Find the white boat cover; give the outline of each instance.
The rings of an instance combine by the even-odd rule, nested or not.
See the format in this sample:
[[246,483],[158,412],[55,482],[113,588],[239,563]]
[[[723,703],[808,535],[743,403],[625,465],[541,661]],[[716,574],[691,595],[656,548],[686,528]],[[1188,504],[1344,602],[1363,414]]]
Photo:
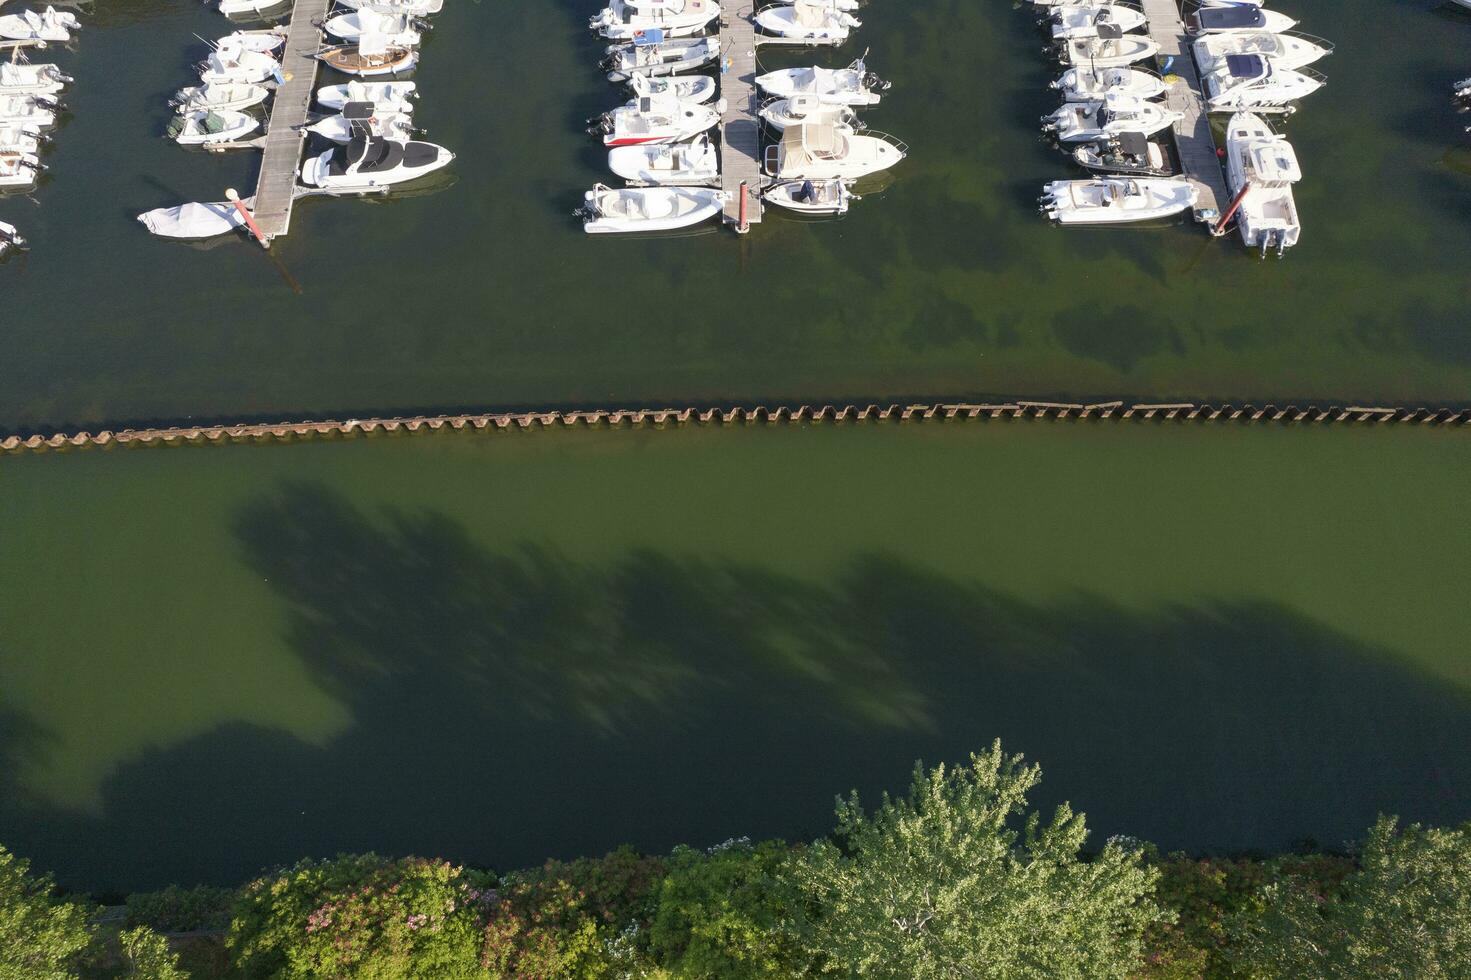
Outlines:
[[227,233],[242,226],[245,221],[232,203],[225,202],[205,203],[192,202],[170,208],[161,208],[139,215],[138,219],[153,234],[158,236],[185,239],[203,239]]

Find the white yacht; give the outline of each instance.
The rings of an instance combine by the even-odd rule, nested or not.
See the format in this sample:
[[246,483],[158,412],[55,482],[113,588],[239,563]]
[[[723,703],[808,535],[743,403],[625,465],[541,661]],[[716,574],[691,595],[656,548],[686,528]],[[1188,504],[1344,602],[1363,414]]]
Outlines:
[[259,18],[270,12],[279,11],[278,15],[286,13],[292,0],[219,0],[218,7],[219,11],[228,17],[251,18]]
[[1165,84],[1159,76],[1141,69],[1120,67],[1096,69],[1084,67],[1069,68],[1059,79],[1051,83],[1051,87],[1060,91],[1066,101],[1096,101],[1115,93],[1140,99],[1152,99],[1163,95],[1166,90]]
[[1235,212],[1236,223],[1245,245],[1259,249],[1264,257],[1269,248],[1275,247],[1279,256],[1299,240],[1300,222],[1291,186],[1301,179],[1302,174],[1293,148],[1284,137],[1273,133],[1264,120],[1252,113],[1242,112],[1231,116],[1226,129],[1226,177],[1233,197],[1249,185]]
[[57,112],[62,108],[56,101],[43,96],[0,94],[0,121],[39,130],[55,125]]
[[28,188],[34,185],[40,175],[46,169],[35,154],[0,149],[0,190],[15,190]]
[[1170,174],[1172,170],[1164,148],[1141,133],[1123,131],[1073,149],[1073,160],[1085,169],[1110,174],[1134,174],[1150,176],[1161,176]]
[[774,98],[767,101],[760,109],[758,115],[775,133],[783,132],[789,127],[812,122],[834,122],[854,130],[864,129],[853,108],[845,105],[831,105],[810,94],[785,98]]
[[621,82],[637,74],[656,76],[672,75],[696,70],[716,60],[721,52],[718,38],[698,38],[668,40],[652,44],[637,43],[609,46],[605,57],[600,63],[600,68],[607,73],[610,81]]
[[715,127],[720,121],[720,115],[713,106],[696,103],[684,103],[665,97],[657,99],[649,97],[636,99],[589,121],[589,132],[599,136],[607,147],[673,143],[688,139]]
[[199,110],[241,110],[262,104],[270,95],[269,90],[262,86],[254,84],[213,83],[205,85],[185,88],[178,91],[170,102],[178,112],[183,113]]
[[25,250],[27,246],[25,239],[19,234],[15,226],[4,222],[0,222],[0,258],[4,257],[8,252]]
[[605,37],[616,40],[632,40],[637,35],[651,31],[661,31],[664,37],[675,38],[705,33],[720,15],[721,9],[717,0],[613,0],[609,5],[589,20],[589,29]]
[[260,126],[260,120],[248,114],[233,110],[195,110],[176,115],[168,126],[167,135],[180,144],[197,146],[237,141],[255,132]]
[[1079,180],[1054,181],[1047,184],[1040,202],[1042,211],[1049,219],[1062,224],[1119,224],[1165,218],[1193,208],[1199,195],[1194,185],[1182,178],[1157,178],[1122,176]]
[[755,18],[757,26],[765,33],[780,37],[802,40],[815,44],[839,44],[846,41],[851,31],[862,23],[850,13],[841,9],[831,0],[793,0],[789,3],[775,3],[758,11]]
[[193,202],[169,208],[160,208],[138,215],[137,219],[152,235],[182,239],[204,239],[231,232],[243,226],[244,218],[231,202],[198,203]]
[[304,184],[335,194],[363,194],[387,191],[393,185],[417,179],[449,165],[455,159],[452,152],[433,143],[356,135],[345,147],[339,147],[307,159],[302,165],[301,179]]
[[1253,32],[1282,33],[1292,30],[1298,22],[1290,16],[1278,12],[1266,10],[1259,5],[1248,3],[1231,3],[1227,4],[1201,6],[1190,16],[1190,26],[1194,34],[1206,34]]
[[852,192],[849,184],[841,179],[822,180],[794,180],[772,185],[763,192],[763,199],[769,203],[802,213],[813,215],[838,215],[846,213],[852,201],[859,200],[859,196]]
[[38,156],[45,138],[37,131],[17,123],[0,120],[0,150]]
[[1101,101],[1064,103],[1056,112],[1043,118],[1043,131],[1051,133],[1060,143],[1089,141],[1125,132],[1139,133],[1150,136],[1171,126],[1182,118],[1182,114],[1159,105],[1112,92]]
[[55,64],[35,64],[0,62],[0,95],[57,95],[68,85],[73,82],[73,78],[60,71]]
[[387,36],[379,34],[364,34],[354,43],[325,47],[315,56],[330,67],[345,74],[360,77],[376,77],[386,75],[395,75],[412,71],[418,63],[418,48],[391,41]]
[[780,97],[809,95],[827,103],[853,106],[874,105],[881,101],[881,93],[891,86],[869,71],[861,59],[842,69],[828,69],[815,66],[774,71],[756,77],[756,84],[768,94]]
[[1255,54],[1229,54],[1215,68],[1202,76],[1203,87],[1208,109],[1213,112],[1286,105],[1313,93],[1326,84],[1323,76],[1306,67],[1294,69],[1280,67],[1272,57]]
[[609,166],[613,173],[632,183],[670,186],[707,184],[719,180],[719,164],[717,151],[707,136],[702,135],[692,141],[683,143],[616,147],[609,152]]
[[884,134],[872,133],[858,134],[834,123],[826,122],[789,127],[783,134],[780,142],[765,149],[765,171],[779,181],[798,179],[835,179],[854,180],[892,167],[904,159],[909,148],[900,141]]
[[215,50],[240,51],[251,51],[270,54],[283,47],[286,39],[286,32],[281,29],[270,29],[266,30],[240,30],[219,39],[213,46]]
[[1121,35],[1108,37],[1101,34],[1097,37],[1068,40],[1060,53],[1064,64],[1093,70],[1114,67],[1126,67],[1134,63],[1152,58],[1159,52],[1159,44],[1151,38],[1140,35]]
[[48,6],[41,12],[27,9],[15,14],[0,16],[0,39],[19,40],[30,40],[65,43],[70,41],[73,34],[81,31],[81,24],[74,14]]
[[1202,73],[1210,73],[1225,65],[1225,59],[1232,55],[1261,55],[1271,59],[1275,67],[1283,69],[1299,69],[1315,62],[1331,53],[1331,48],[1325,44],[1302,36],[1261,32],[1208,35],[1192,43],[1197,63]]
[[406,110],[391,110],[377,107],[372,103],[347,103],[340,113],[328,116],[307,126],[306,130],[335,143],[348,144],[354,136],[367,135],[403,140],[411,139],[415,132],[411,106]]
[[696,75],[677,77],[652,77],[636,73],[628,78],[628,83],[635,96],[656,98],[670,97],[682,102],[703,103],[711,101],[717,93],[717,84],[713,77],[706,75]]
[[341,110],[350,102],[368,102],[385,111],[412,111],[412,99],[417,98],[416,83],[411,81],[372,82],[355,80],[347,83],[322,87],[315,94],[316,100],[323,108]]
[[598,183],[585,194],[585,205],[577,214],[584,218],[584,231],[591,234],[653,232],[677,230],[697,224],[715,216],[722,211],[725,198],[721,191],[708,188],[662,187],[614,189]]
[[404,14],[415,17],[423,17],[440,12],[443,6],[443,0],[337,0],[339,6],[351,9],[375,11],[390,14]]
[[328,19],[323,25],[323,31],[343,42],[357,42],[366,35],[381,35],[386,44],[411,48],[419,45],[422,39],[419,31],[415,29],[414,19],[404,14],[391,14],[370,10],[351,10]]
[[1051,17],[1051,35],[1056,40],[1096,37],[1100,35],[1100,27],[1112,26],[1123,32],[1133,31],[1145,25],[1147,19],[1141,10],[1107,3],[1096,5],[1061,6],[1055,9]]
[[279,63],[268,54],[248,51],[224,52],[211,52],[199,71],[202,84],[257,84],[278,76],[280,71]]

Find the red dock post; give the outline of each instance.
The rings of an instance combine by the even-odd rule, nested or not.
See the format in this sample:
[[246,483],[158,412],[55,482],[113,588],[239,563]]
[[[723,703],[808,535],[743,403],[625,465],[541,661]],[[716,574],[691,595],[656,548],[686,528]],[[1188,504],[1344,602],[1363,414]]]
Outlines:
[[737,229],[738,233],[744,234],[749,231],[749,226],[747,214],[748,204],[748,185],[746,181],[742,181],[740,185],[739,214],[739,219]]

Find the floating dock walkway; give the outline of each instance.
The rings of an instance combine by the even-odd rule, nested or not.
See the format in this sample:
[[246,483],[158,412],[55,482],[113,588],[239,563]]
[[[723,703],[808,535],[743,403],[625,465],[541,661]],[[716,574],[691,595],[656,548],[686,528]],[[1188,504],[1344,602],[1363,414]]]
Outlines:
[[1174,140],[1182,172],[1196,187],[1199,195],[1195,210],[1195,219],[1212,224],[1222,214],[1230,199],[1206,108],[1202,85],[1191,44],[1177,0],[1140,0],[1148,22],[1149,35],[1160,45],[1159,59],[1173,59],[1170,71],[1182,81],[1168,86],[1166,100],[1167,107],[1182,114],[1182,119],[1173,126]]
[[281,64],[284,81],[276,89],[264,144],[261,167],[254,202],[253,216],[267,244],[276,237],[288,233],[295,196],[297,173],[306,136],[304,129],[314,90],[319,62],[316,57],[322,45],[321,25],[332,0],[296,0],[288,26],[287,38],[281,56]]
[[758,91],[755,81],[757,70],[756,48],[758,39],[754,18],[754,5],[747,3],[734,12],[722,13],[719,30],[720,50],[719,77],[720,97],[724,102],[721,123],[722,158],[721,163],[722,189],[726,196],[723,221],[743,234],[751,224],[760,222],[762,213],[761,192],[764,185],[762,170]]

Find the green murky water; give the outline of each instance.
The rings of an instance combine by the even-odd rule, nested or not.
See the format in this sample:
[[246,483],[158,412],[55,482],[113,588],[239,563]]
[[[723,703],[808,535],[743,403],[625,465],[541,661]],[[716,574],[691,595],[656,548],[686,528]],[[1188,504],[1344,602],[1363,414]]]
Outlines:
[[[1295,0],[1285,8],[1340,46],[1321,66],[1331,81],[1287,126],[1308,174],[1297,195],[1307,232],[1287,261],[1260,263],[1232,241],[1211,243],[1194,228],[1065,232],[1044,226],[1032,206],[1042,182],[1068,173],[1061,157],[1037,142],[1035,120],[1052,106],[1039,36],[1026,13],[976,0],[874,0],[846,58],[871,45],[871,64],[896,86],[866,120],[915,147],[890,184],[837,224],[771,220],[743,242],[721,233],[652,241],[589,241],[569,215],[584,188],[607,174],[581,123],[619,98],[592,68],[598,49],[583,29],[588,0],[532,0],[515,4],[515,38],[504,31],[505,5],[453,0],[424,48],[419,124],[459,154],[452,188],[389,204],[307,201],[272,258],[237,243],[203,251],[150,239],[131,219],[141,211],[252,184],[254,160],[190,154],[161,140],[168,94],[189,80],[188,65],[226,22],[192,0],[101,0],[76,53],[61,58],[78,79],[37,208],[23,199],[0,200],[0,216],[29,233],[35,253],[0,267],[0,428],[30,430],[156,419],[293,417],[474,407],[1004,395],[1464,402],[1471,387],[1471,334],[1465,322],[1471,191],[1464,121],[1450,107],[1449,84],[1470,72],[1471,17],[1451,6],[1354,0]],[[777,52],[765,58],[773,68],[808,56]]]
[[1124,831],[1190,849],[1275,848],[1307,835],[1332,845],[1358,833],[1380,809],[1431,821],[1463,820],[1470,807],[1471,613],[1460,597],[1471,563],[1464,493],[1471,470],[1464,434],[1415,428],[1314,430],[1026,423],[445,435],[284,446],[92,452],[0,458],[0,839],[77,886],[117,887],[238,878],[269,862],[356,849],[428,852],[503,867],[631,843],[654,849],[745,834],[808,837],[827,828],[833,792],[900,787],[914,759],[953,759],[998,737],[1044,764],[1047,794],[1086,809],[1099,837]]

